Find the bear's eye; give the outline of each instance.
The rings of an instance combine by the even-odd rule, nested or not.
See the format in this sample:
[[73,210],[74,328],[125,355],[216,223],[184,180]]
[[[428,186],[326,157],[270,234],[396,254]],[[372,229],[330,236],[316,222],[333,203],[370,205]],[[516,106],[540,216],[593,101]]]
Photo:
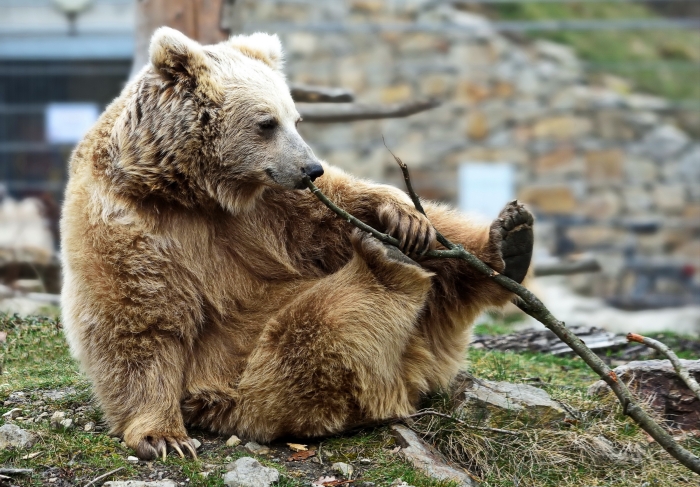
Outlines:
[[270,132],[277,128],[278,124],[277,120],[273,118],[269,118],[271,119],[266,119],[258,123],[258,127],[260,131],[266,132]]

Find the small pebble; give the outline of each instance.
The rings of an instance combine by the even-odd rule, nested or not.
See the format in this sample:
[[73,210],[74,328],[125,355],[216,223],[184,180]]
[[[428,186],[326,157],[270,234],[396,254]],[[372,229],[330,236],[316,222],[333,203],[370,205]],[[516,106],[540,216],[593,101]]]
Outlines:
[[93,431],[95,428],[95,423],[93,422],[89,422],[85,424],[83,429],[87,432]]
[[234,447],[238,446],[241,442],[240,437],[239,439],[236,435],[232,435],[226,442],[226,446],[233,447]]
[[372,462],[372,460],[367,458],[362,458],[359,460],[362,465],[370,465]]
[[140,461],[139,460],[137,457],[133,456],[128,456],[127,458],[127,462],[134,464],[136,464]]
[[249,451],[250,453],[258,455],[265,455],[271,452],[267,446],[261,445],[255,442],[249,442],[245,445],[245,449]]
[[2,417],[6,419],[16,419],[20,417],[22,413],[22,409],[18,408],[14,408],[9,411],[3,414]]
[[336,462],[331,467],[332,470],[340,473],[344,476],[348,478],[352,476],[354,469],[351,465],[341,462]]
[[195,449],[199,449],[201,446],[202,445],[200,441],[196,439],[193,438],[192,441],[194,443]]
[[65,432],[73,427],[73,420],[71,419],[64,419],[64,420],[60,422],[60,425]]

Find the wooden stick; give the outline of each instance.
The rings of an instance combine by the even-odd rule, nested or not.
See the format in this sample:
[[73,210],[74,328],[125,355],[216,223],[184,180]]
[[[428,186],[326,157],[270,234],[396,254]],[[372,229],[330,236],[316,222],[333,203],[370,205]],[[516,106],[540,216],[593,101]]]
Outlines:
[[[529,290],[505,276],[493,270],[482,261],[459,245],[445,239],[443,244],[449,250],[431,250],[424,255],[428,258],[456,258],[464,261],[473,268],[514,294],[519,298],[515,303],[522,310],[542,323],[572,349],[593,370],[604,380],[613,391],[622,405],[624,414],[629,416],[672,456],[693,472],[700,474],[700,458],[679,445],[670,434],[654,421],[635,401],[629,390],[623,382],[618,380],[616,374],[594,353],[588,348],[582,340],[566,328],[565,324],[554,317],[541,301]],[[398,240],[376,230],[335,205],[306,176],[305,183],[314,195],[330,209],[348,222],[378,238],[382,242],[399,247]],[[418,197],[413,193],[412,199]]]
[[126,467],[120,467],[116,469],[115,469],[97,477],[84,486],[85,487],[89,487],[106,478],[109,476],[114,474],[124,469]]
[[299,84],[290,84],[290,90],[291,96],[295,102],[316,103],[348,103],[354,101],[354,95],[351,91],[341,88],[337,88]]
[[331,123],[390,118],[399,118],[408,116],[437,107],[441,103],[434,99],[425,99],[387,105],[370,105],[354,103],[300,103],[296,106],[305,122]]
[[683,366],[675,353],[663,343],[654,339],[633,333],[629,333],[626,337],[628,341],[642,343],[651,348],[656,350],[668,358],[677,374],[694,394],[700,400],[700,385],[690,374],[687,369]]

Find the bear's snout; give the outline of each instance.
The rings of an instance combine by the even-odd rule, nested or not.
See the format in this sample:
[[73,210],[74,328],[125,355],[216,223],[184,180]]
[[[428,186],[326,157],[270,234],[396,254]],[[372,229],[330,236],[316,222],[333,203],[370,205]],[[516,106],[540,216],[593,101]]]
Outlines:
[[324,174],[324,170],[320,163],[315,162],[306,165],[302,168],[302,172],[306,175],[313,181]]

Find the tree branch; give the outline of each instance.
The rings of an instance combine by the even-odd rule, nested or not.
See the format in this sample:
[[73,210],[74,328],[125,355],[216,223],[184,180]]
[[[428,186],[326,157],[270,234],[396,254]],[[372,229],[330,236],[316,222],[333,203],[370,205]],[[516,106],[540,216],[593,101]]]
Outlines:
[[299,84],[290,84],[290,90],[291,96],[295,102],[318,103],[348,103],[354,101],[354,94],[349,90],[341,88],[337,88]]
[[654,339],[633,333],[630,333],[626,336],[628,341],[642,343],[647,346],[656,350],[668,358],[677,374],[694,394],[700,400],[700,384],[693,378],[685,367],[683,367],[679,359],[675,353],[663,343]]
[[354,103],[312,103],[308,104],[300,103],[297,107],[303,119],[308,122],[325,123],[330,123],[389,118],[401,118],[437,107],[441,103],[434,99],[424,99],[401,103],[386,105],[370,105]]
[[[700,474],[700,458],[682,447],[635,402],[633,397],[624,383],[618,380],[616,374],[574,334],[560,321],[556,319],[540,300],[530,291],[514,281],[495,271],[460,245],[452,243],[443,236],[441,242],[449,250],[431,250],[425,254],[425,258],[456,258],[462,260],[479,272],[513,293],[518,297],[515,304],[528,314],[542,323],[553,332],[578,355],[609,385],[622,405],[624,413],[629,416],[672,456],[693,472]],[[394,238],[378,231],[338,207],[332,202],[306,176],[305,184],[320,201],[342,218],[359,228],[370,233],[382,242],[399,247],[399,242]],[[401,162],[402,169],[406,180],[410,180],[407,167]],[[410,197],[415,202],[418,198],[411,186]],[[416,209],[422,210],[422,205]]]

